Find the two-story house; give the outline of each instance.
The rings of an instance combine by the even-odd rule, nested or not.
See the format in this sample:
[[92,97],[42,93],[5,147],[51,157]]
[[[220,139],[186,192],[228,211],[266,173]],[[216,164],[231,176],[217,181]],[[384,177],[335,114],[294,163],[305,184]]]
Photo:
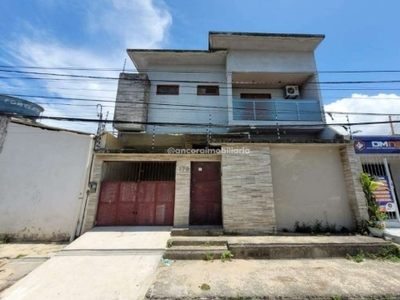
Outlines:
[[115,109],[114,126],[118,131],[118,140],[113,143],[114,150],[95,154],[91,180],[95,188],[90,195],[86,213],[85,231],[96,225],[166,225],[180,227],[195,225],[222,226],[223,230],[245,233],[272,233],[286,229],[291,230],[296,222],[313,222],[317,220],[350,228],[366,217],[366,206],[358,176],[359,166],[351,143],[345,140],[326,124],[314,52],[325,35],[209,32],[209,50],[180,50],[128,49],[128,54],[137,69],[138,73],[121,73],[119,81]]

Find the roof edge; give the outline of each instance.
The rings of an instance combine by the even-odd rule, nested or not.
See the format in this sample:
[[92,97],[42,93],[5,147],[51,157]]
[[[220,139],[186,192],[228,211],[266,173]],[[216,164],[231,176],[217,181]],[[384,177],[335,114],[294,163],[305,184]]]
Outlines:
[[270,33],[250,32],[234,32],[214,31],[210,31],[208,36],[215,35],[227,35],[246,36],[250,36],[271,37],[284,37],[303,38],[325,38],[325,34],[303,34],[283,33]]

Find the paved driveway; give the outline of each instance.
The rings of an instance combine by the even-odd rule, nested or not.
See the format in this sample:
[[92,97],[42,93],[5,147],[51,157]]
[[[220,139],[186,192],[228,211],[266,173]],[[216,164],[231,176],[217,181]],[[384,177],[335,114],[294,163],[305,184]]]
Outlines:
[[170,234],[170,228],[164,227],[97,227],[88,232],[66,247],[60,252],[0,295],[1,300],[39,299],[58,299],[63,300],[78,299],[82,300],[107,299],[142,299],[146,293],[160,261]]

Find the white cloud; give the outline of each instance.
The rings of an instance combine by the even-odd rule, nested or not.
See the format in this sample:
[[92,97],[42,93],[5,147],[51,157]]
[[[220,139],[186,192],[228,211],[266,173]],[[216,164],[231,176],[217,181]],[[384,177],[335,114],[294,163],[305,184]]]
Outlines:
[[[27,33],[14,40],[10,41],[2,48],[17,61],[14,65],[55,68],[99,68],[106,69],[122,67],[123,60],[126,56],[126,48],[150,48],[161,47],[166,40],[168,30],[172,22],[172,18],[165,6],[160,2],[157,8],[151,0],[107,0],[107,6],[104,1],[88,1],[86,25],[91,28],[89,35],[96,44],[85,44],[79,47],[62,42],[57,33],[53,34],[42,28],[38,28],[31,25],[26,26]],[[35,99],[35,102],[48,102],[70,104],[68,105],[42,105],[45,109],[45,116],[65,116],[87,118],[97,118],[97,111],[96,104],[100,103],[105,106],[103,112],[109,111],[110,115],[108,119],[112,120],[118,80],[87,79],[34,75],[45,78],[40,82],[47,92],[43,91],[33,92],[27,94],[46,94],[68,98],[83,98],[112,101],[107,103],[101,102],[88,102],[69,100]],[[71,74],[110,77],[118,77],[119,71],[107,71],[99,72],[87,70],[78,71],[76,70],[58,69],[56,70],[31,70],[39,72],[47,72],[67,75]],[[86,131],[95,132],[97,125],[52,121],[43,121],[43,123],[54,126]],[[35,81],[24,81],[24,88],[31,87],[33,91],[38,87]],[[108,45],[99,49],[97,45],[102,43]],[[74,106],[78,104],[91,105],[93,106]],[[104,43],[104,39],[109,39],[109,42]],[[64,78],[61,80],[53,80],[56,78]],[[111,130],[111,124],[106,127]]]
[[151,48],[160,47],[166,38],[168,29],[172,23],[172,18],[162,2],[159,2],[160,8],[156,7],[151,0],[142,0],[138,1],[126,0],[112,0],[113,9],[105,14],[98,14],[97,12],[102,9],[99,2],[97,7],[89,12],[90,22],[92,29],[98,31],[104,30],[117,37],[119,42],[126,48]]
[[[362,94],[352,94],[351,97],[338,100],[325,106],[325,112],[349,112],[362,113],[366,112],[371,113],[375,113],[390,114],[397,113],[400,106],[400,96],[393,94],[385,94],[371,95],[373,96]],[[388,135],[390,132],[390,124],[380,124],[378,125],[371,125],[351,126],[352,133],[361,129],[361,132],[356,134],[363,135]],[[350,123],[367,122],[376,122],[389,121],[388,115],[379,116],[369,115],[354,115],[348,114]],[[326,115],[327,122],[332,124],[339,123],[347,123],[347,119],[345,114],[333,114],[334,121],[330,116]],[[350,134],[341,127],[336,126],[334,128],[343,134]],[[395,124],[396,133],[400,133],[400,124]],[[399,116],[394,116],[392,120],[400,120]]]

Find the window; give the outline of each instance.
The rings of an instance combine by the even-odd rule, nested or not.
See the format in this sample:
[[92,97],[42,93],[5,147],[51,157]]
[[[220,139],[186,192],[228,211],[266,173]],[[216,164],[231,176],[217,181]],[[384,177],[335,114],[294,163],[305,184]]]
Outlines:
[[201,85],[197,86],[197,95],[219,95],[219,86],[199,86]]
[[255,94],[249,93],[241,93],[240,95],[241,99],[271,99],[271,94],[265,93],[253,93]]
[[179,95],[179,85],[157,85],[157,95]]

